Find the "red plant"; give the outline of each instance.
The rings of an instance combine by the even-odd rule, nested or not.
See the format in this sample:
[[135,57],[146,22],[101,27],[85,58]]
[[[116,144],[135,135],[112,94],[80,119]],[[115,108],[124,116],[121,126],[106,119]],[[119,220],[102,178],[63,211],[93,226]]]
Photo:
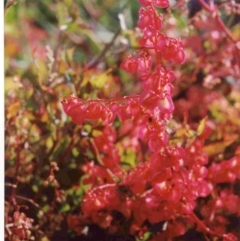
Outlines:
[[[204,135],[196,137],[193,142],[181,147],[177,144],[170,143],[168,122],[172,117],[174,106],[172,98],[174,88],[172,83],[175,77],[174,72],[166,67],[166,61],[172,61],[177,64],[183,64],[185,59],[182,40],[171,38],[160,32],[163,20],[163,16],[156,11],[155,7],[164,8],[168,6],[167,0],[162,1],[138,0],[142,6],[139,11],[138,27],[142,30],[142,36],[139,42],[141,49],[128,57],[121,63],[121,68],[132,73],[137,73],[142,82],[143,92],[138,96],[131,96],[108,100],[85,100],[72,96],[62,102],[65,112],[75,123],[80,125],[86,120],[92,120],[101,119],[104,129],[101,135],[96,137],[92,141],[92,145],[96,153],[99,164],[86,164],[83,170],[90,175],[88,181],[91,185],[82,202],[82,219],[86,223],[94,223],[103,228],[112,229],[115,224],[113,212],[117,211],[123,214],[125,218],[131,220],[130,233],[142,237],[141,229],[146,231],[146,222],[153,224],[162,222],[162,230],[151,240],[161,240],[165,237],[170,238],[185,234],[188,223],[196,223],[198,228],[206,237],[210,235],[225,240],[238,240],[234,235],[219,231],[214,227],[208,227],[208,223],[198,218],[194,211],[196,207],[196,200],[201,197],[206,197],[210,195],[216,182],[232,182],[240,175],[235,167],[240,163],[236,156],[232,161],[212,164],[208,170],[206,166],[210,164],[204,152]],[[136,167],[126,170],[121,167],[118,151],[114,144],[116,140],[116,132],[111,125],[117,117],[124,123],[131,119],[132,141],[137,137],[147,144],[149,150]],[[204,7],[212,11],[205,2]]]
[[[135,241],[194,240],[235,241],[239,239],[240,195],[240,120],[240,66],[239,23],[236,23],[240,7],[237,1],[191,0],[179,0],[170,7],[168,0],[139,0],[140,7],[137,20],[136,2],[126,0],[124,5],[115,0],[101,1],[52,1],[51,5],[44,1],[14,1],[6,0],[5,7],[10,14],[6,14],[6,99],[5,184],[6,188],[5,203],[5,239],[10,241],[25,240],[129,240]],[[115,30],[115,13],[119,13],[121,29]],[[135,30],[130,30],[131,23],[137,23]]]

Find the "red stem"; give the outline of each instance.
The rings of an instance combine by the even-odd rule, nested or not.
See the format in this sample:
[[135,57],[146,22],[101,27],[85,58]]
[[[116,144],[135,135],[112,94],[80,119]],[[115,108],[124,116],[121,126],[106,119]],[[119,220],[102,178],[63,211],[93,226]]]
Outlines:
[[221,18],[217,15],[215,18],[217,23],[218,23],[218,24],[228,37],[233,43],[237,43],[237,39],[236,41],[235,38],[234,38],[229,30],[223,22]]
[[211,230],[207,227],[205,225],[195,214],[194,211],[191,215],[191,216],[196,223],[204,232],[209,234],[213,236],[216,236],[222,238],[222,236],[218,234]]
[[225,33],[227,36],[234,44],[238,42],[237,41],[233,36],[232,34],[223,22],[221,18],[219,16],[219,11],[217,10],[216,9],[212,3],[212,6],[208,5],[204,0],[198,0],[198,1],[202,6],[204,9],[211,13],[212,13],[212,15],[216,22],[219,26]]
[[[40,207],[34,200],[18,195],[14,195],[14,198],[26,201],[30,203],[36,207],[36,208],[40,209]],[[7,196],[9,196],[8,194]]]

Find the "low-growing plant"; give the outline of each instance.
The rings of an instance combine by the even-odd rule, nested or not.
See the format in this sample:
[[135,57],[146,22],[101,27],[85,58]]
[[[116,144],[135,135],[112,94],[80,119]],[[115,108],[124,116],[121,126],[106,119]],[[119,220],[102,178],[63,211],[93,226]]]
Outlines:
[[[78,1],[65,0],[50,3],[46,0],[38,3],[19,2],[6,4],[6,26],[5,35],[6,69],[5,94],[6,98],[5,151],[5,231],[5,239],[10,241],[21,240],[142,240],[146,241],[175,240],[215,240],[234,241],[240,238],[239,230],[240,202],[239,196],[240,162],[240,84],[240,47],[238,15],[240,5],[235,1],[227,2],[182,0],[169,4],[169,0],[142,0],[129,2],[125,1]],[[14,35],[11,26],[22,27]],[[28,3],[33,10],[25,10]],[[104,38],[110,40],[104,45]],[[119,22],[120,28],[113,27]],[[26,18],[27,14],[36,18]],[[45,10],[46,19],[42,19]],[[27,47],[22,44],[27,40]]]

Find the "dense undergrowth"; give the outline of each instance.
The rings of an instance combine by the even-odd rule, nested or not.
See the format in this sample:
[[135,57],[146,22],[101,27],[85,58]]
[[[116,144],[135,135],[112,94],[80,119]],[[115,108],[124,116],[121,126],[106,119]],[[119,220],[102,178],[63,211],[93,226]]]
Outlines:
[[240,240],[239,226],[240,206],[240,27],[239,19],[240,7],[239,1],[169,0],[95,1],[91,0],[36,1],[18,0],[5,2],[5,240],[12,241],[35,240],[46,241],[50,240],[63,241],[85,240],[114,241],[208,240]]

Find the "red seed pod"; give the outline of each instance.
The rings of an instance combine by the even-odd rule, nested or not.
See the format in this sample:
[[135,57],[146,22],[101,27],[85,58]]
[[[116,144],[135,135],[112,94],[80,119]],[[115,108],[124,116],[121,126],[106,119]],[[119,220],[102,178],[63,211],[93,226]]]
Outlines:
[[169,3],[168,0],[139,0],[139,3],[144,7],[146,7],[150,5],[151,3],[160,8],[164,8],[168,7]]
[[158,30],[160,30],[162,26],[163,17],[164,16],[160,15],[157,16],[155,12],[152,8],[140,8],[139,13],[139,19],[137,25],[140,29],[150,28]]
[[167,0],[155,0],[154,3],[154,5],[160,8],[164,8],[168,7],[169,3],[169,1]]
[[66,114],[71,117],[74,123],[81,125],[83,122],[85,118],[86,113],[86,109],[81,100],[79,100],[75,97],[72,96],[62,101],[63,108]]
[[143,38],[139,40],[140,45],[146,48],[150,48],[155,50],[156,51],[162,51],[166,45],[167,41],[167,40],[166,36],[158,31],[150,29],[145,29]]
[[150,70],[152,65],[152,57],[150,56],[143,56],[145,57],[141,57],[137,58],[138,64],[138,68],[140,72],[146,72]]
[[135,74],[138,68],[138,64],[137,60],[132,58],[132,56],[128,56],[121,64],[120,67],[124,70],[128,71],[133,74],[134,72]]

